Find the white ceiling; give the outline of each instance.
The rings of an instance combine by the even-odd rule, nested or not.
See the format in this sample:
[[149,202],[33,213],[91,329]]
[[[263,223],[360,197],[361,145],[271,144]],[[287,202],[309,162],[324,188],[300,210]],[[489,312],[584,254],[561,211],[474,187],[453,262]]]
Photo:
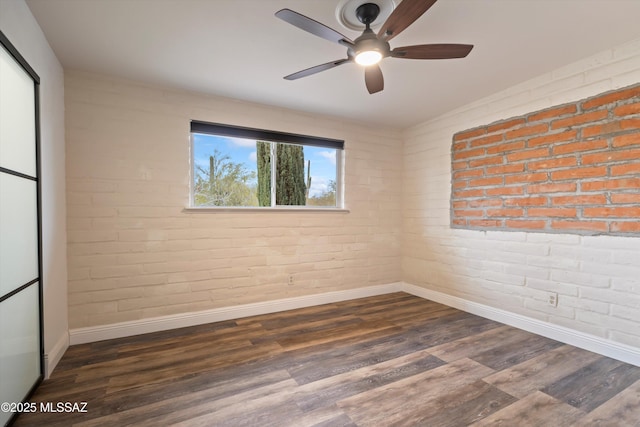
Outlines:
[[640,0],[440,0],[408,29],[391,41],[391,47],[430,43],[468,43],[476,46],[466,59],[423,61],[386,58],[381,64],[385,79],[385,91],[370,96],[365,88],[363,70],[355,64],[349,64],[295,81],[284,81],[283,76],[319,64],[346,57],[346,48],[305,32],[273,16],[277,10],[289,8],[323,23],[353,39],[360,34],[342,27],[336,19],[336,8],[340,0],[26,0],[64,68],[85,70],[184,89],[317,113],[339,116],[358,121],[405,128],[515,84],[630,40],[640,38]]

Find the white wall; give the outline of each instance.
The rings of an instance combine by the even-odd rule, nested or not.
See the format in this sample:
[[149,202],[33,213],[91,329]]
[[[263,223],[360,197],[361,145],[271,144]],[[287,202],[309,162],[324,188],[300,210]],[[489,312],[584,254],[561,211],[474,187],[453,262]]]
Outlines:
[[[403,280],[408,283],[567,328],[640,349],[640,238],[610,237],[590,237],[574,235],[454,230],[449,228],[450,156],[452,137],[456,132],[634,84],[640,81],[640,39],[606,51],[543,75],[409,129],[404,134],[403,204]],[[547,306],[545,290],[559,293],[558,308]]]
[[[255,303],[394,283],[400,280],[401,190],[401,139],[397,130],[358,125],[331,118],[218,97],[182,91],[90,73],[65,70],[66,113],[69,283],[69,314],[72,331],[78,329]],[[345,201],[348,212],[185,212],[189,195],[189,132],[191,120],[201,120],[345,140]],[[288,284],[290,274],[295,282]]]
[[65,172],[64,86],[63,70],[24,0],[0,0],[0,28],[7,37],[40,77],[41,179],[42,183],[43,258],[44,312],[45,369],[50,373],[68,345],[66,227]]

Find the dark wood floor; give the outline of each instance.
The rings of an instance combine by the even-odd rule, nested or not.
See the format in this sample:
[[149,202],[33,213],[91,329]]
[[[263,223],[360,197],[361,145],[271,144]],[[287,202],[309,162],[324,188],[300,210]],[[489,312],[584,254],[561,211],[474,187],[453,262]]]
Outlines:
[[21,414],[15,426],[299,426],[523,426],[640,426],[640,368],[402,293],[386,295],[146,335],[70,347],[49,381],[45,381],[35,393],[33,402],[87,402],[86,413],[47,413]]

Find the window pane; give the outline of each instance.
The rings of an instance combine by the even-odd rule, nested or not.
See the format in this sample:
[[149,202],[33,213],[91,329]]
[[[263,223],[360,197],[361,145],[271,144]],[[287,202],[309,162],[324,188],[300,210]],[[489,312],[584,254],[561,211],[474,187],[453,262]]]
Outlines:
[[280,206],[341,207],[341,197],[338,193],[340,157],[344,141],[322,139],[315,137],[200,122],[192,122],[192,207],[275,207]]
[[336,158],[339,150],[328,148],[304,146],[305,170],[305,182],[308,187],[307,206],[332,207],[336,207],[337,193],[337,167]]
[[264,207],[270,207],[272,198],[271,193],[272,188],[271,185],[272,176],[271,163],[272,143],[264,141],[256,141],[257,155],[257,197],[259,206]]
[[200,207],[215,206],[258,206],[257,187],[257,165],[256,140],[199,134],[193,133],[193,204]]
[[306,187],[305,164],[304,147],[300,145],[278,143],[277,148],[276,161],[277,165],[276,172],[276,205],[287,206],[287,205],[304,206],[306,203]]

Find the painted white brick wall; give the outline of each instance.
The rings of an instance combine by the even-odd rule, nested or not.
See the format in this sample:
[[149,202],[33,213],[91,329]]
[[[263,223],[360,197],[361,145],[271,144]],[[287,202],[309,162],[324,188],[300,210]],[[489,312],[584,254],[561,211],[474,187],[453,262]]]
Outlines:
[[[399,130],[377,128],[229,99],[184,92],[82,72],[67,71],[65,75],[69,285],[69,321],[71,329],[167,315],[396,282],[400,280],[402,139]],[[192,119],[345,139],[345,196],[348,212],[251,212],[187,213],[189,176],[189,126]],[[294,285],[288,285],[289,274],[294,276]]]
[[[405,282],[570,328],[640,348],[640,238],[618,237],[591,237],[561,234],[453,230],[449,228],[450,152],[452,136],[456,132],[623,87],[640,82],[640,39],[609,50],[538,77],[414,127],[404,132],[402,274]],[[546,305],[545,291],[558,292],[558,307]]]

